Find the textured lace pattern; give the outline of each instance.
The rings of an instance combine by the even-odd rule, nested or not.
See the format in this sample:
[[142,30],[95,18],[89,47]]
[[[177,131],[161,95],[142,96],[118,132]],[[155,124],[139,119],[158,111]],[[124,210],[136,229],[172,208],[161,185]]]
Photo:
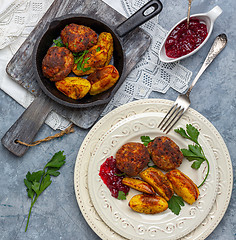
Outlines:
[[[158,17],[156,17],[143,25],[143,29],[147,31],[153,39],[151,45],[146,53],[129,75],[114,97],[105,109],[102,115],[106,114],[115,108],[119,106],[137,99],[143,99],[148,98],[151,92],[154,91],[165,93],[170,87],[179,92],[185,91],[191,76],[191,72],[178,63],[174,63],[168,64],[160,62],[158,56],[158,52],[161,43],[165,36],[167,31],[158,24]],[[52,3],[53,0],[16,0],[9,4],[8,5],[7,9],[0,14],[0,50],[8,46],[13,54],[15,53],[40,19]],[[147,0],[121,0],[117,1],[105,0],[103,1],[117,9],[123,8],[127,17],[131,15],[147,2]],[[15,96],[14,89],[6,89],[7,87],[6,81],[13,81],[9,78],[4,80],[4,85],[0,83],[0,87],[17,101],[25,107],[27,107],[33,99],[32,95],[22,89],[22,96]],[[64,129],[69,125],[69,121],[66,120],[53,112],[49,116],[45,122],[54,129]],[[22,86],[15,85],[18,89]]]
[[[164,63],[159,60],[158,54],[161,44],[167,33],[167,31],[161,27],[158,23],[158,15],[143,25],[142,27],[145,31],[149,33],[152,39],[152,43],[147,51],[140,61],[132,71],[109,104],[107,106],[103,113],[104,116],[106,114],[116,107],[131,101],[139,99],[144,99],[148,98],[151,92],[155,91],[163,93],[166,93],[170,87],[181,93],[187,89],[189,80],[190,80],[192,73],[187,69],[178,63]],[[129,16],[133,14],[145,4],[149,0],[121,0],[122,5],[125,11],[127,16]]]

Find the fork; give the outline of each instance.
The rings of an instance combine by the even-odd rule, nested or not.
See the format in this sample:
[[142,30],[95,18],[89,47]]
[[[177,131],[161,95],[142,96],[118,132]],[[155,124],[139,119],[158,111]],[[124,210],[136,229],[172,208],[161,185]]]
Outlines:
[[192,89],[200,77],[206,69],[219,53],[223,50],[226,45],[227,41],[227,37],[225,34],[221,34],[219,35],[218,35],[213,43],[211,48],[203,64],[192,83],[185,94],[180,94],[177,98],[170,110],[167,113],[158,126],[162,131],[162,128],[164,133],[165,131],[167,134],[183,115],[191,104],[189,96]]

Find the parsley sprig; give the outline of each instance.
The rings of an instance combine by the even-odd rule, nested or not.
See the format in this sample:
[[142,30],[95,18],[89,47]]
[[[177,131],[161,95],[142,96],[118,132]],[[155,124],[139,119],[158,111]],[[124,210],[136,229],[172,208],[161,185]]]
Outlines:
[[53,40],[53,43],[58,47],[64,47],[65,46],[62,41],[60,37],[58,38]]
[[118,195],[117,199],[122,200],[126,200],[126,195],[123,191],[119,191],[118,194]]
[[181,149],[182,152],[184,156],[185,157],[190,161],[194,161],[192,165],[190,166],[194,169],[199,169],[202,163],[206,161],[207,165],[207,173],[204,179],[200,185],[197,187],[199,188],[203,185],[207,178],[209,174],[210,167],[209,162],[206,157],[201,146],[198,141],[199,132],[195,127],[190,124],[187,124],[186,127],[186,132],[183,128],[175,129],[174,131],[179,134],[183,137],[192,141],[196,144],[194,145],[188,145],[188,149]]
[[36,172],[32,172],[32,173],[28,172],[25,179],[24,180],[25,185],[27,188],[28,197],[31,198],[31,204],[27,220],[25,231],[26,233],[28,226],[32,208],[38,198],[43,191],[52,183],[51,178],[51,176],[57,177],[56,176],[60,175],[59,169],[65,164],[65,156],[63,155],[63,151],[58,151],[60,152],[55,153],[51,160],[45,165],[44,169]]
[[142,136],[140,137],[142,142],[143,142],[144,146],[146,146],[155,139],[152,140],[149,136]]
[[77,70],[83,70],[81,71],[85,72],[91,69],[91,67],[84,68],[85,64],[87,64],[87,63],[90,58],[91,57],[84,58],[85,56],[88,52],[88,50],[86,50],[80,53],[73,53],[74,57],[74,61],[76,65],[77,63]]
[[179,215],[180,209],[181,211],[181,206],[184,206],[185,205],[182,197],[175,195],[174,194],[168,202],[168,207],[174,214]]

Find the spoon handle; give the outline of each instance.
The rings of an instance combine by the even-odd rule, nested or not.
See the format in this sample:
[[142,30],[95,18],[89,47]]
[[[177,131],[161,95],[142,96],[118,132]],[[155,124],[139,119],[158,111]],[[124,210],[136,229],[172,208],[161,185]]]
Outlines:
[[189,0],[188,7],[187,21],[187,30],[189,27],[190,13],[192,0]]
[[192,83],[187,92],[186,91],[186,95],[190,96],[189,95],[192,89],[202,74],[206,69],[219,53],[223,50],[226,45],[227,41],[227,37],[225,34],[221,34],[219,35],[218,35],[213,43],[213,44],[202,66]]

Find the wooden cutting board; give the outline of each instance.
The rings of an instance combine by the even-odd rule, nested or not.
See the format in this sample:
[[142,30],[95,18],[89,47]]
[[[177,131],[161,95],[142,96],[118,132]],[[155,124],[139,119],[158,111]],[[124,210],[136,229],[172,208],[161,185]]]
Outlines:
[[[44,121],[46,117],[48,113],[52,110],[65,117],[78,126],[84,129],[89,129],[96,121],[107,104],[84,109],[74,109],[63,106],[49,99],[41,90],[34,75],[34,72],[32,64],[32,54],[35,42],[40,35],[41,37],[45,24],[55,18],[69,14],[85,14],[97,17],[112,26],[116,26],[125,21],[126,18],[101,0],[55,0],[51,6],[22,45],[7,65],[7,72],[11,77],[15,81],[37,97],[33,103],[36,110],[38,105],[48,104],[48,108],[45,113],[45,118],[40,121]],[[151,38],[146,32],[139,28],[137,28],[122,38],[126,57],[126,70],[124,74],[125,78],[129,74],[132,69],[138,62],[151,43]],[[25,122],[20,120],[17,124],[17,129],[13,126],[3,138],[2,141],[3,145],[8,148],[8,150],[21,157],[25,151],[21,150],[22,153],[18,154],[19,147],[13,146],[16,140],[11,137],[12,134],[22,128],[30,127],[35,130],[41,127],[34,123],[34,118],[38,118],[36,113],[28,113],[24,118],[30,118],[29,126],[24,126]],[[32,142],[34,136],[29,138],[20,135],[25,141]],[[23,146],[22,148],[28,148]],[[33,114],[36,116],[31,116]]]
[[[39,36],[40,36],[46,23],[57,17],[68,14],[80,13],[95,16],[108,23],[112,26],[117,26],[126,19],[126,18],[101,0],[56,0],[49,9],[11,60],[7,66],[7,72],[12,78],[14,80],[33,94],[38,95],[42,92],[35,78],[31,60],[34,44]],[[126,57],[126,65],[127,67],[125,75],[127,76],[148,47],[150,43],[150,37],[142,30],[138,28],[123,38]],[[82,128],[86,129],[91,127],[100,115],[105,106],[97,106],[93,108],[85,109],[69,109],[56,103],[53,106],[53,110],[72,121],[73,123]]]

